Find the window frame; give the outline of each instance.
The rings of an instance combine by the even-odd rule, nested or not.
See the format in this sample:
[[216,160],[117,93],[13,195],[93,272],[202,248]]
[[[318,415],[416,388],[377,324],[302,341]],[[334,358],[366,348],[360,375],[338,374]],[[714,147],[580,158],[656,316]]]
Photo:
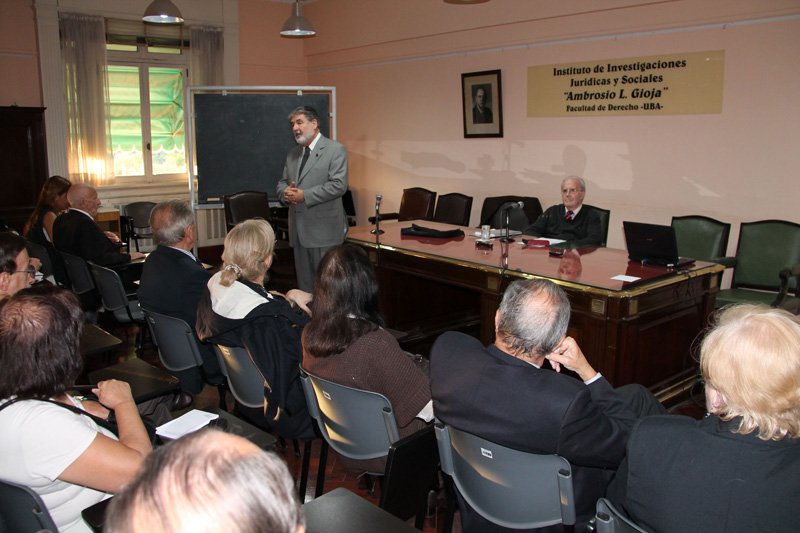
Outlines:
[[107,61],[109,66],[126,66],[139,68],[139,79],[144,167],[144,175],[114,176],[114,185],[153,184],[175,182],[186,182],[189,172],[188,149],[184,152],[186,171],[182,173],[162,174],[154,174],[152,152],[152,143],[150,113],[149,67],[180,69],[182,74],[184,109],[184,128],[188,127],[189,121],[186,112],[186,95],[185,88],[190,80],[188,70],[190,58],[187,49],[180,54],[161,54],[148,52],[146,45],[139,44],[136,51],[127,51],[107,50]]

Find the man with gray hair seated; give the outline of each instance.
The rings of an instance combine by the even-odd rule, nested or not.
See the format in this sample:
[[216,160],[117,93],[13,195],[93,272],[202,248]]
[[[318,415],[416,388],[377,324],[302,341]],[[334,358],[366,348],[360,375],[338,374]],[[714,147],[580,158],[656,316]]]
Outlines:
[[[431,386],[435,417],[446,424],[509,448],[536,454],[558,454],[571,463],[578,521],[575,529],[579,532],[593,514],[595,503],[603,493],[613,473],[624,457],[627,440],[638,416],[666,413],[664,409],[647,390],[639,385],[627,385],[616,390],[592,367],[573,338],[566,335],[570,317],[570,306],[566,293],[553,282],[545,279],[515,281],[508,286],[495,317],[496,339],[493,345],[484,347],[479,340],[459,332],[448,332],[439,337],[433,345],[430,358]],[[509,531],[483,519],[459,497],[463,531]],[[580,380],[560,374],[562,366],[578,374]],[[543,368],[546,360],[556,372]]]
[[244,438],[214,430],[203,430],[160,447],[147,458],[138,477],[116,494],[107,511],[104,530],[110,533],[199,533],[224,531],[228,533],[268,532],[273,533],[301,533],[305,531],[303,510],[297,500],[293,482],[284,463],[273,453],[265,452]]
[[567,241],[572,247],[593,246],[600,246],[602,242],[601,222],[598,214],[589,206],[583,205],[586,188],[585,182],[582,178],[575,176],[569,176],[563,179],[561,185],[562,204],[554,205],[550,207],[532,224],[522,233],[538,237],[561,239]]
[[[197,239],[197,229],[194,214],[188,202],[180,199],[170,199],[159,203],[152,209],[149,222],[157,248],[149,254],[145,262],[137,295],[140,303],[144,309],[183,320],[189,325],[197,339],[194,329],[198,304],[204,289],[211,275],[191,252]],[[202,373],[197,367],[174,373],[180,381],[182,390],[195,394],[201,392],[206,381],[213,384],[221,384],[223,379],[217,358],[212,346],[198,340],[203,366]]]

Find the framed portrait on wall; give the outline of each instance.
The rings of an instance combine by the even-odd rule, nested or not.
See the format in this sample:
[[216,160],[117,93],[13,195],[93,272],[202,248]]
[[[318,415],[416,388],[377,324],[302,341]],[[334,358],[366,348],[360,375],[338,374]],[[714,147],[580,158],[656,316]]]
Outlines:
[[462,90],[464,137],[503,137],[501,70],[486,71],[462,74]]

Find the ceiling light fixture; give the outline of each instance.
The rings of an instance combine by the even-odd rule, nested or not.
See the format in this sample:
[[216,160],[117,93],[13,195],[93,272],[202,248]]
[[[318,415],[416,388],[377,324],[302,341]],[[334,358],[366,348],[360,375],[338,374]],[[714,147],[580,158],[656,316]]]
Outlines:
[[289,37],[299,37],[316,35],[312,24],[302,15],[302,6],[300,0],[295,0],[292,10],[292,15],[283,25],[280,32],[281,35]]
[[184,22],[184,19],[178,8],[169,0],[154,0],[147,8],[142,18],[146,22],[172,24],[179,24]]

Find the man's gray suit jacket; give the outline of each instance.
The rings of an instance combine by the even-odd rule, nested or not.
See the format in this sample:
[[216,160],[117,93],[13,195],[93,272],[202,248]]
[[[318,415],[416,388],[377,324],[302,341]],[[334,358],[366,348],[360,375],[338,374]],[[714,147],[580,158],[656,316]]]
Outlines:
[[296,182],[296,187],[303,190],[305,201],[297,204],[289,204],[289,232],[290,242],[293,247],[314,248],[334,246],[343,242],[346,228],[346,217],[341,199],[348,187],[347,151],[343,145],[321,135],[302,171],[302,175],[298,176],[304,146],[299,145],[293,148],[288,155],[282,177],[277,186],[277,193],[281,202],[285,203],[283,193],[292,182]]

